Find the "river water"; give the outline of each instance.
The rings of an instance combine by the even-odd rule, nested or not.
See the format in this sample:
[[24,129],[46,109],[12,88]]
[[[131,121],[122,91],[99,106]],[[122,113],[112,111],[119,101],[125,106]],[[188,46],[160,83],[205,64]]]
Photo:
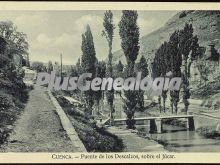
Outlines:
[[[186,128],[178,126],[163,124],[163,128],[166,132],[159,134],[150,134],[149,131],[149,125],[136,125],[136,128],[141,132],[145,132],[147,136],[150,136],[150,138],[155,140],[159,143],[163,145],[168,151],[179,152],[220,152],[220,140],[214,139],[208,139],[204,137],[199,135],[196,131],[188,131]],[[218,119],[205,116],[199,116],[195,114],[194,115],[194,120],[195,128],[198,128],[204,126],[209,126],[216,125],[220,122],[220,118],[218,118]],[[116,118],[126,118],[126,114],[124,112],[123,114],[123,109],[121,103],[121,102],[117,103],[116,104],[116,108],[119,109],[116,113]],[[148,116],[150,115],[146,112],[142,113],[135,113],[135,117],[141,117]]]
[[149,137],[157,141],[161,144],[164,145],[165,149],[172,152],[220,152],[220,140],[214,139],[208,139],[204,137],[199,135],[196,131],[189,131],[185,128],[171,125],[163,124],[163,126],[164,132],[160,134],[155,133],[150,135],[149,130],[149,126],[147,125],[142,125],[136,126],[138,130],[141,130],[142,132],[146,132]]

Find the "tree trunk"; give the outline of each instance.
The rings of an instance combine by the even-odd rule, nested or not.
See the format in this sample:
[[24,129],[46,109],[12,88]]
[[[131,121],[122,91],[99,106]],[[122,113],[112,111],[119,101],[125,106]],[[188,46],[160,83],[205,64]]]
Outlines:
[[136,122],[134,118],[134,113],[133,109],[131,110],[126,111],[129,112],[127,114],[127,118],[126,122],[128,130],[129,129],[135,129],[135,122]]
[[174,110],[177,115],[178,109],[177,104],[178,106],[177,100],[174,100]]
[[187,77],[190,78],[190,75],[192,62],[191,59],[188,64],[188,68],[187,71],[188,69],[187,73]]
[[172,115],[173,113],[174,108],[173,105],[173,101],[170,102],[171,110]]
[[96,107],[97,105],[97,114],[100,115],[99,113],[100,107],[100,103],[97,99]]
[[163,110],[165,114],[166,108],[165,104],[166,100],[165,97],[163,97]]
[[110,126],[113,126],[114,125],[114,121],[113,110],[113,104],[108,105],[110,106]]
[[160,113],[162,112],[161,100],[161,96],[158,96],[158,101]]
[[188,109],[189,102],[188,101],[189,95],[189,91],[188,86],[189,88],[188,75],[188,70],[187,59],[184,59],[184,70],[182,74],[183,86],[183,102],[185,107],[184,108],[185,113],[187,113]]
[[[135,122],[134,118],[135,110],[136,107],[138,102],[137,101],[137,93],[134,93],[138,91],[124,91],[126,92],[125,95],[126,99],[125,101],[126,111],[125,111],[127,116],[126,125],[127,123],[127,128],[130,129],[135,129]],[[128,68],[127,72],[126,77],[132,77],[134,72],[134,62],[130,61],[129,63],[128,61]],[[131,103],[132,101],[132,105]]]

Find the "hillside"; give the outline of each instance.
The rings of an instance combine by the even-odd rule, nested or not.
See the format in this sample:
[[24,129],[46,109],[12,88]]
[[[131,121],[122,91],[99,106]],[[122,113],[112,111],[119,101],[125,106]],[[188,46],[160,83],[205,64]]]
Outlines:
[[[169,37],[175,30],[183,28],[185,23],[190,23],[192,24],[194,29],[194,34],[198,35],[200,47],[201,46],[207,47],[210,42],[212,42],[216,45],[215,48],[220,51],[220,11],[181,11],[170,19],[163,27],[145,36],[143,36],[140,40],[140,52],[138,58],[139,58],[143,55],[148,59],[151,61],[154,57],[155,52],[162,43],[166,40],[168,40]],[[125,60],[122,50],[121,50],[114,52],[114,56],[113,60],[116,62],[120,59],[124,64]]]

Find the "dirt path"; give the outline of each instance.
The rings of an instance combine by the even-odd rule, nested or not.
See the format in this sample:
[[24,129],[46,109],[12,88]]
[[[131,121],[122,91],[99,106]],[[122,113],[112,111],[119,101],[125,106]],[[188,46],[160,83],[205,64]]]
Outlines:
[[43,87],[35,87],[35,89],[30,92],[29,100],[25,108],[23,113],[17,121],[15,125],[15,128],[10,137],[9,141],[7,145],[3,146],[2,152],[74,152],[74,148],[71,142],[67,136],[60,123],[60,119],[55,112],[55,109],[46,91]]

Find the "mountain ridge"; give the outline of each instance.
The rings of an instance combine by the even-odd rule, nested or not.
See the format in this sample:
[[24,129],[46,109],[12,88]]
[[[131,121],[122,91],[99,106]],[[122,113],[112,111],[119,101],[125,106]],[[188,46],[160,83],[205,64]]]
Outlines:
[[[150,63],[151,63],[154,57],[156,51],[163,42],[168,40],[170,35],[176,30],[180,30],[184,27],[185,23],[191,23],[193,26],[194,30],[194,34],[198,36],[199,41],[198,41],[200,46],[207,48],[210,43],[216,44],[216,48],[219,52],[220,50],[220,11],[215,11],[193,10],[189,10],[187,11],[181,11],[169,19],[165,24],[165,25],[158,29],[140,38],[140,49],[137,61],[143,54],[146,59],[148,59],[149,64]],[[124,55],[122,50],[119,50],[114,53],[113,54],[113,62],[116,63],[121,59],[122,63],[126,63]]]

